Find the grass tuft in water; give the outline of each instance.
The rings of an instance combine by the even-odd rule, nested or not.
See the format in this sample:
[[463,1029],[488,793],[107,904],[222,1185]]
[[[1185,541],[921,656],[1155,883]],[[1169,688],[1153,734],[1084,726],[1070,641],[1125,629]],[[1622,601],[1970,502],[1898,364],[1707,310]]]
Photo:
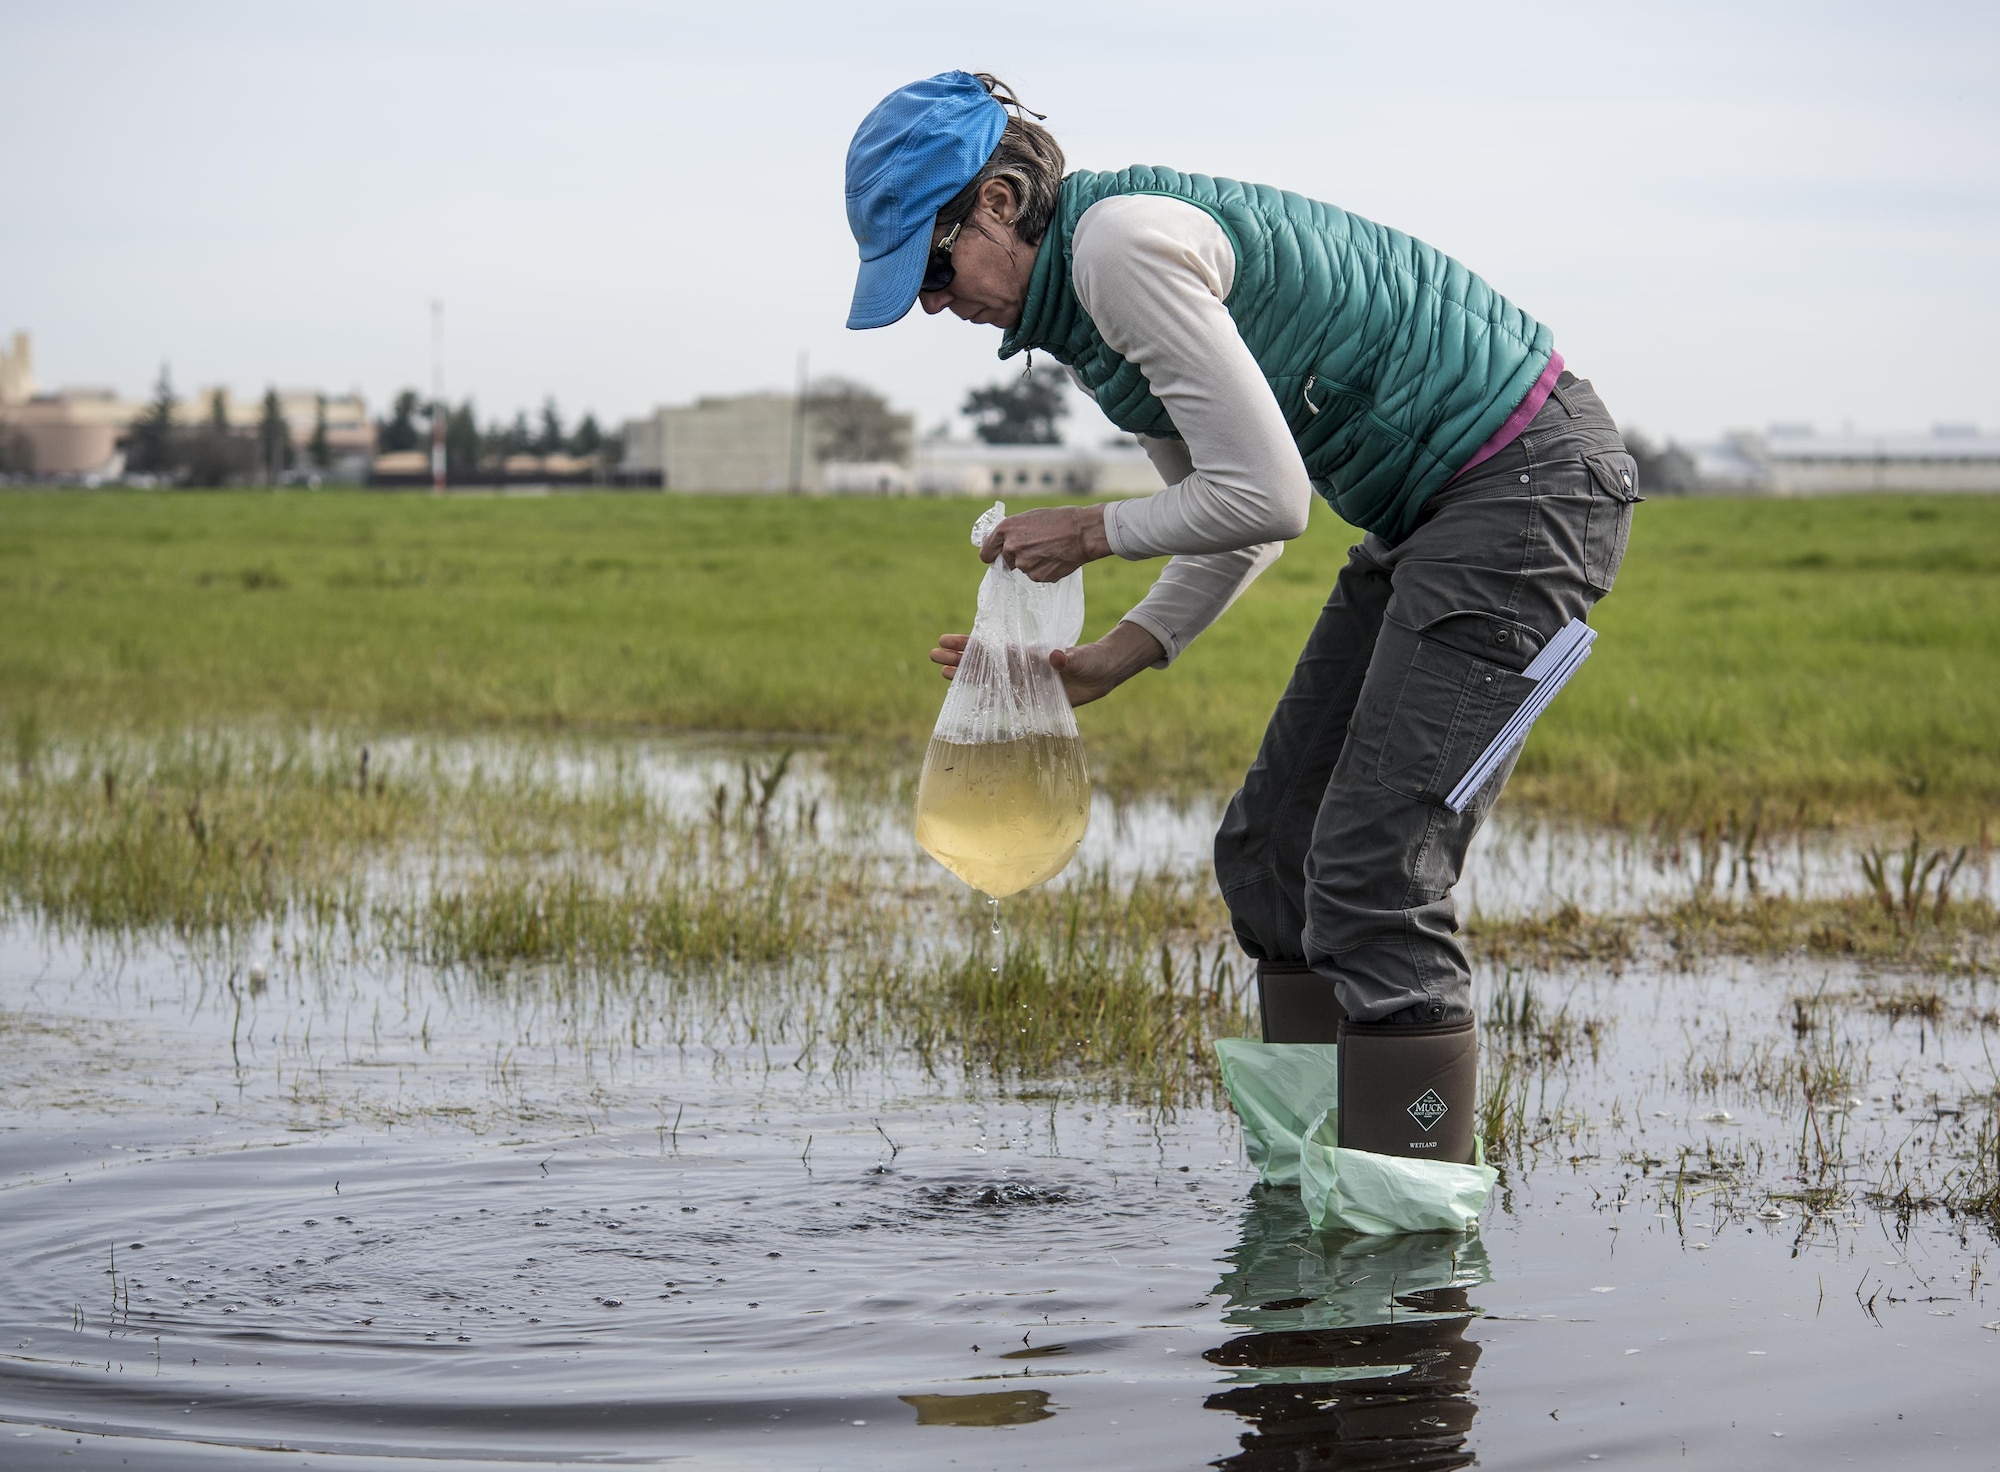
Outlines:
[[1501,1047],[1511,1054],[1522,1054],[1548,1065],[1563,1062],[1585,1049],[1596,1060],[1607,1024],[1600,1018],[1573,1016],[1567,1001],[1551,1011],[1536,991],[1532,981],[1518,972],[1509,972],[1491,998],[1484,1020],[1489,1049]]

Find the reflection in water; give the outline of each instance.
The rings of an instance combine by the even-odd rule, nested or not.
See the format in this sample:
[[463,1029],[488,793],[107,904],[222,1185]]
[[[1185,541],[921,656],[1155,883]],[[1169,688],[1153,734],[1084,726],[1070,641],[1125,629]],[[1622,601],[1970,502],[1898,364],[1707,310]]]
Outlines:
[[1207,1399],[1208,1408],[1233,1412],[1251,1424],[1239,1453],[1215,1465],[1233,1469],[1358,1468],[1457,1469],[1475,1460],[1466,1445],[1475,1408],[1467,1393],[1480,1346],[1463,1336],[1478,1311],[1468,1303],[1468,1290],[1489,1280],[1486,1252],[1476,1236],[1441,1234],[1359,1238],[1313,1234],[1296,1192],[1259,1189],[1253,1195],[1232,1265],[1214,1291],[1228,1296],[1224,1323],[1246,1331],[1205,1353],[1205,1360],[1233,1371],[1231,1385]]
[[918,1426],[998,1427],[1024,1424],[1051,1418],[1055,1413],[1048,1408],[1049,1392],[1031,1389],[969,1394],[905,1394],[898,1398],[916,1409]]

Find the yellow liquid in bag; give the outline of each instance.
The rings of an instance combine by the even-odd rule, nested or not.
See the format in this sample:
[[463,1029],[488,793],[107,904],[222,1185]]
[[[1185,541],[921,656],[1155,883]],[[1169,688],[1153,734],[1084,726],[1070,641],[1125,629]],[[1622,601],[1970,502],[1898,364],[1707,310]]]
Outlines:
[[1080,737],[1035,735],[1007,741],[969,745],[932,739],[918,788],[915,835],[922,848],[965,882],[998,900],[1056,876],[1074,856],[1085,834],[1089,816],[1090,786]]

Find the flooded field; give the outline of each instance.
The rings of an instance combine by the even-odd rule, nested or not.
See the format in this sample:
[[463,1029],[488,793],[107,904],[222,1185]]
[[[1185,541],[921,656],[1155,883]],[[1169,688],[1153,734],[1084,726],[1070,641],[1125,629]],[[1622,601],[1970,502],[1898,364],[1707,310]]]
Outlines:
[[53,753],[7,787],[0,1018],[0,1463],[8,1468],[491,1465],[1287,1467],[1991,1466],[2000,1351],[1996,957],[1991,853],[1728,828],[1668,840],[1503,820],[1484,837],[1467,884],[1486,1052],[1483,1130],[1503,1180],[1477,1236],[1341,1241],[1309,1234],[1295,1194],[1259,1191],[1206,1059],[1210,1037],[1247,1028],[1246,979],[1204,875],[1211,810],[1098,801],[1079,863],[1053,887],[1007,901],[996,945],[982,904],[920,856],[908,834],[908,779],[781,753],[654,745],[279,745]]

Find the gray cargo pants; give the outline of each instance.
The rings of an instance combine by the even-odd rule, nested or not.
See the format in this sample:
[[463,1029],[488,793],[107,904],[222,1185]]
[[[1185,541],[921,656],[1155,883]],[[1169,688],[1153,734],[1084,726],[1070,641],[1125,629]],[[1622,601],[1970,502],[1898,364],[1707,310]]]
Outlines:
[[1444,804],[1446,796],[1532,688],[1519,672],[1567,620],[1583,617],[1611,586],[1626,547],[1637,472],[1614,423],[1589,384],[1566,373],[1521,437],[1429,498],[1417,527],[1393,546],[1371,533],[1353,550],[1307,642],[1243,785],[1229,803],[1214,846],[1218,881],[1240,943],[1256,960],[1309,963],[1356,1021],[1450,1022],[1471,1015],[1470,978],[1451,894],[1471,840],[1497,797],[1512,763],[1459,815]]

